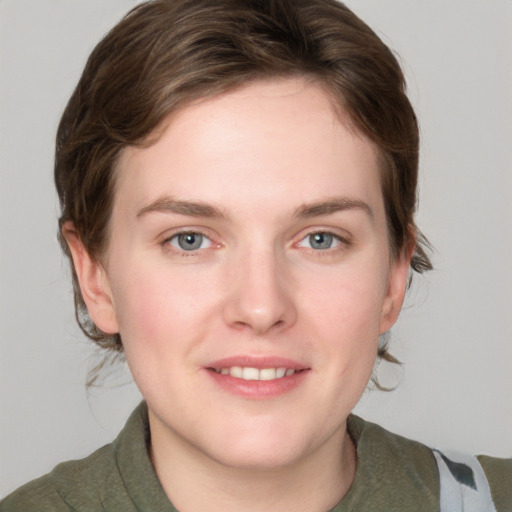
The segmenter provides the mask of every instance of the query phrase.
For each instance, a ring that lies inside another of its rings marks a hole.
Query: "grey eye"
[[[314,233],[307,236],[311,248],[319,250],[324,250],[329,249],[333,246],[334,238],[332,234],[319,232],[320,233]]]
[[[204,248],[209,245],[209,239],[201,234],[199,233],[183,233],[175,236],[171,238],[170,243],[175,247],[182,250],[187,251],[192,251]]]

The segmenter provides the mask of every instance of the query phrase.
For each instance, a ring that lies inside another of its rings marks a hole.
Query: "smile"
[[[284,395],[299,387],[308,381],[308,377],[311,373],[311,368],[308,364],[284,357],[272,355],[235,355],[210,362],[203,367],[209,377],[218,386],[229,393],[246,399],[259,400],[274,398]]]
[[[232,377],[244,380],[253,381],[261,380],[262,381],[269,381],[291,376],[301,370],[296,370],[292,368],[281,367],[273,368],[261,368],[234,366],[229,367],[225,367],[218,369],[212,369],[217,373],[224,375],[229,375]]]

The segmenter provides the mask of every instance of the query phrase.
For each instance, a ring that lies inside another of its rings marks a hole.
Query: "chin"
[[[230,450],[221,454],[215,453],[212,458],[218,463],[226,467],[238,470],[257,471],[265,472],[272,471],[277,471],[290,466],[299,461],[304,455],[303,451],[299,449],[287,449],[281,446],[279,450],[258,446],[253,443],[246,443],[250,446],[242,446],[237,449]]]
[[[292,425],[285,426],[277,424],[260,424],[250,428],[231,429],[225,430],[220,441],[210,444],[210,449],[204,450],[210,452],[210,457],[226,467],[251,470],[275,470],[292,465],[306,456],[310,450],[314,450],[315,443],[311,441],[311,436],[301,435],[298,429]],[[310,442],[304,442],[309,436]]]

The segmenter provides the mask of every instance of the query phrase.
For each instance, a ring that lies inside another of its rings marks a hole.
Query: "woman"
[[[222,2],[206,1],[151,1],[133,10],[96,48],[65,111],[58,132],[55,175],[62,211],[60,226],[62,248],[72,260],[77,317],[85,333],[108,351],[123,352],[145,402],[135,411],[119,438],[87,459],[59,466],[49,475],[22,488],[4,501],[1,510],[230,510],[422,510],[455,509],[454,496],[466,510],[507,510],[511,462],[489,458],[454,460],[417,443],[395,436],[350,415],[371,377],[376,357],[392,360],[383,340],[399,314],[411,268],[419,273],[432,268],[415,222],[418,140],[416,118],[405,93],[403,74],[393,54],[363,22],[341,4],[329,1]]]

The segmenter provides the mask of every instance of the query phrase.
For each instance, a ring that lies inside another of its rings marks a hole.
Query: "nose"
[[[240,329],[250,329],[255,335],[262,335],[283,330],[295,323],[297,317],[297,313],[292,290],[292,282],[285,269],[286,265],[271,250],[265,253],[240,255],[239,261],[230,268],[228,279],[230,283],[230,292],[224,308],[224,319],[228,325]]]

